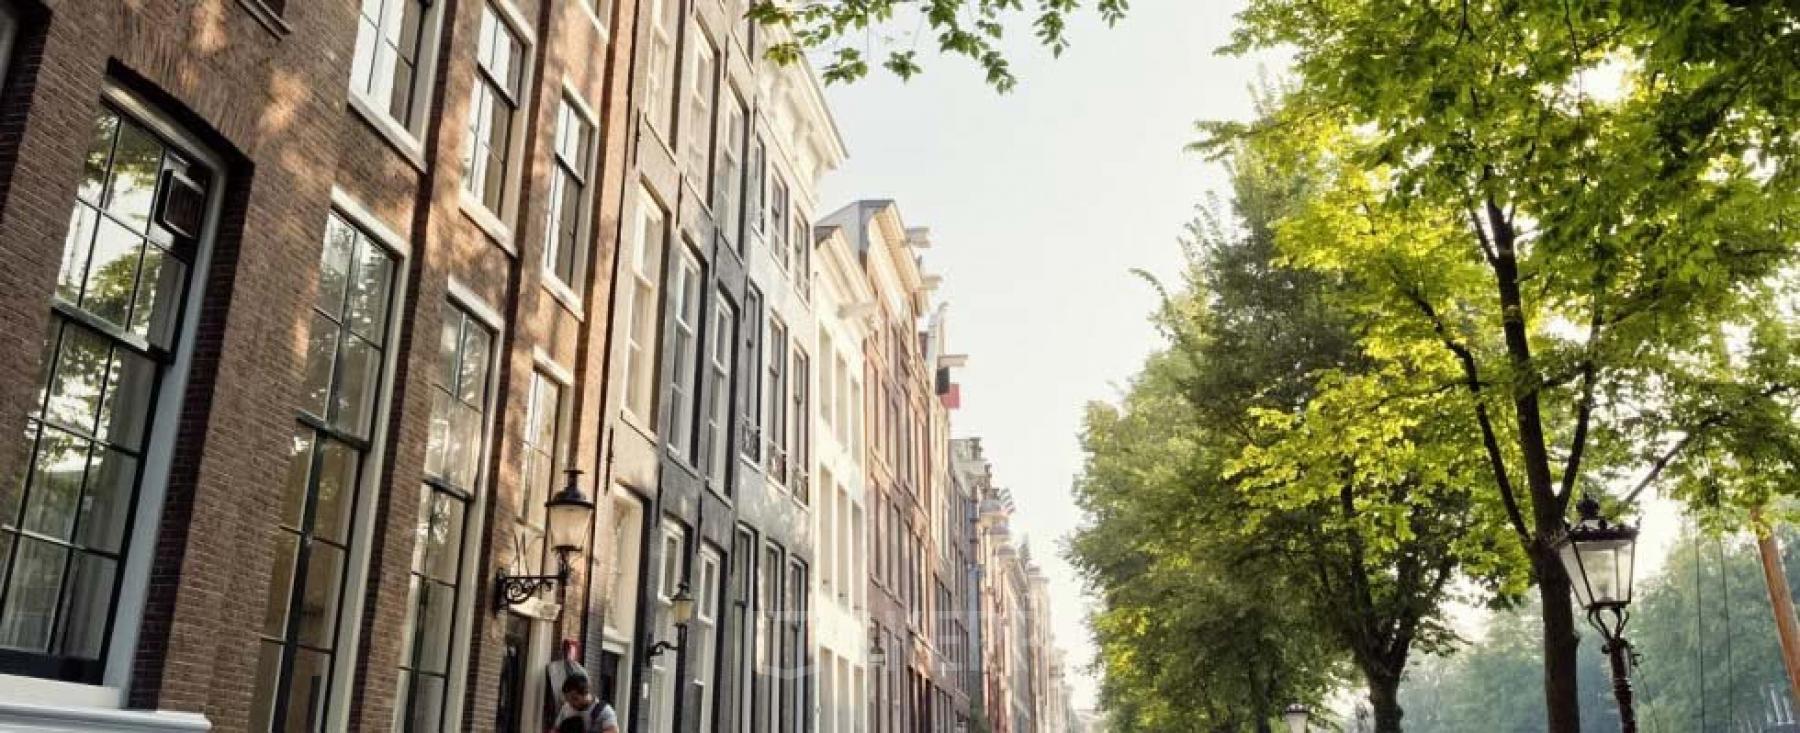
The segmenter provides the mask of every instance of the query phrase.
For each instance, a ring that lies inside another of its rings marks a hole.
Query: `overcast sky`
[[[1178,234],[1207,194],[1226,191],[1223,169],[1183,150],[1198,119],[1248,119],[1251,87],[1265,74],[1280,74],[1282,59],[1217,57],[1242,2],[1134,2],[1130,15],[1110,32],[1090,16],[1071,24],[1075,46],[1059,60],[1039,51],[1022,35],[1009,44],[1019,87],[1008,96],[993,93],[970,62],[928,55],[929,41],[920,46],[927,73],[904,84],[876,70],[870,79],[826,92],[851,156],[841,170],[825,176],[820,211],[860,198],[893,198],[909,226],[931,227],[934,247],[924,253],[926,270],[944,275],[939,296],[950,304],[950,349],[971,357],[956,379],[963,385],[963,408],[952,417],[956,436],[982,436],[999,484],[1010,487],[1018,504],[1014,530],[1025,533],[1050,578],[1056,639],[1070,654],[1076,707],[1091,707],[1097,682],[1085,667],[1094,650],[1084,623],[1087,606],[1078,578],[1060,555],[1060,540],[1078,524],[1069,486],[1082,465],[1078,437],[1083,406],[1091,400],[1115,401],[1146,355],[1162,343],[1148,322],[1155,295],[1129,271],[1139,267],[1172,282],[1179,274]],[[1640,579],[1659,566],[1680,520],[1671,506],[1659,502],[1646,516]],[[1466,629],[1477,630],[1484,615],[1464,608],[1456,613]]]
[[[1069,487],[1082,462],[1077,438],[1084,403],[1112,399],[1159,340],[1147,321],[1154,295],[1128,271],[1137,267],[1172,278],[1179,272],[1178,233],[1206,192],[1223,190],[1221,170],[1184,150],[1197,118],[1245,118],[1249,113],[1249,85],[1259,74],[1258,62],[1214,57],[1229,31],[1236,2],[1142,2],[1111,32],[1089,17],[1073,25],[1074,48],[1056,60],[1015,38],[1010,57],[1021,83],[1011,95],[996,95],[968,62],[922,54],[927,73],[905,84],[876,72],[864,82],[827,90],[851,159],[824,182],[821,211],[857,198],[894,198],[909,226],[931,227],[934,247],[924,253],[926,269],[945,278],[938,295],[949,303],[950,348],[971,358],[959,375],[965,401],[952,420],[956,436],[982,436],[999,482],[1012,490],[1019,507],[1015,522],[1050,577],[1056,638],[1070,653],[1077,708],[1090,706],[1096,686],[1084,667],[1092,655],[1079,580],[1059,555],[1059,542],[1078,522]]]

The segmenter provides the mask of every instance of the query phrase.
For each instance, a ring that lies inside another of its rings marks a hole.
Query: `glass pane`
[[[109,365],[109,342],[95,332],[71,324],[63,328],[63,336],[55,368],[54,380],[46,407],[46,418],[57,423],[85,430],[92,430],[101,397],[101,386]]]
[[[438,731],[442,729],[445,689],[445,681],[441,678],[428,675],[417,675],[408,701],[407,713],[410,731]]]
[[[156,246],[145,247],[142,270],[132,312],[130,330],[148,340],[152,344],[165,349],[171,346],[180,305],[179,299],[184,290],[188,264]]]
[[[286,622],[291,599],[294,572],[298,549],[298,536],[284,530],[278,530],[275,542],[275,556],[272,566],[267,606],[264,613],[263,634],[269,637],[286,639]]]
[[[448,389],[455,390],[456,362],[463,316],[454,306],[445,305],[440,330],[440,364],[439,383]]]
[[[279,673],[283,649],[281,645],[265,641],[259,645],[260,649],[255,677],[253,704],[250,718],[253,730],[269,730],[273,713],[274,691]]]
[[[327,649],[333,648],[339,597],[344,566],[344,554],[341,549],[322,542],[315,541],[310,544],[306,582],[299,609],[299,616],[295,620],[296,632],[295,637],[300,643]]]
[[[87,153],[84,157],[83,172],[77,195],[83,200],[98,204],[105,181],[105,176],[114,141],[114,137],[119,125],[119,118],[110,112],[103,110],[96,120]]]
[[[333,420],[333,425],[358,437],[368,437],[378,392],[380,372],[383,364],[383,354],[376,346],[358,336],[350,335],[346,339],[336,392],[337,402]]]
[[[311,428],[300,426],[291,441],[288,469],[283,487],[281,524],[299,530],[304,509],[313,459],[313,448],[316,437]]]
[[[81,503],[78,541],[84,547],[111,553],[120,552],[131,505],[137,470],[137,459],[118,450],[95,449],[91,458],[92,462],[86,487],[86,493]]]
[[[449,414],[452,398],[444,391],[433,389],[432,394],[433,404],[429,426],[427,452],[424,471],[427,475],[440,478],[445,477],[449,442]]]
[[[325,316],[315,313],[312,319],[309,336],[306,367],[301,393],[301,408],[314,415],[324,417],[327,413],[327,400],[330,392],[332,372],[337,352],[337,344],[340,333],[339,326]]]
[[[347,313],[348,323],[354,333],[377,344],[381,343],[385,324],[392,262],[385,252],[365,238],[359,252],[355,268],[351,275],[350,292]]]
[[[416,607],[419,601],[420,587],[424,581],[417,575],[409,573],[408,577],[409,587],[404,608],[409,609]],[[403,645],[399,657],[403,666],[412,664],[415,633],[413,628],[409,626],[402,641]],[[401,674],[404,679],[406,673],[403,670]]]
[[[154,392],[158,364],[143,356],[123,349],[115,349],[109,381],[99,418],[95,436],[135,452],[140,450]]]
[[[279,729],[291,733],[320,730],[322,724],[330,662],[330,655],[302,648],[295,648],[291,651],[295,656],[288,686],[288,700],[286,714]]]
[[[57,295],[68,302],[78,303],[97,226],[98,215],[95,210],[83,205],[75,205],[72,211],[69,229],[66,239],[58,283]]]
[[[476,485],[481,461],[482,414],[476,409],[464,406],[452,407],[450,444],[448,453],[450,481],[459,488],[470,491]]]
[[[415,651],[416,669],[423,672],[442,674],[446,672],[450,653],[455,593],[454,587],[428,581],[424,586],[417,618],[418,628]]]
[[[316,480],[317,494],[312,530],[318,536],[339,544],[346,544],[353,509],[360,454],[348,445],[338,441],[326,439],[323,444],[319,474]]]
[[[462,332],[463,349],[458,369],[458,395],[461,400],[470,405],[482,406],[487,377],[491,336],[486,330],[472,323]]]
[[[0,612],[0,646],[39,652],[47,651],[66,559],[67,551],[57,545],[19,536],[16,557],[6,591],[6,605]]]
[[[99,659],[104,648],[106,627],[112,605],[116,565],[112,560],[99,556],[82,553],[77,555],[71,566],[72,575],[69,580],[61,613],[62,625],[61,653],[68,656],[86,659]]]
[[[421,519],[421,534],[424,541],[424,553],[419,569],[424,575],[446,583],[457,583],[465,509],[466,505],[463,501],[432,491],[433,496],[429,498],[428,514]]]
[[[156,179],[161,170],[163,147],[160,142],[136,126],[128,123],[121,126],[112,166],[112,173],[106,205],[109,211],[142,232],[148,220],[153,201]]]
[[[356,232],[333,214],[328,219],[323,245],[320,265],[319,286],[316,301],[317,308],[335,319],[341,318],[346,288],[350,280],[351,259],[356,238]]]
[[[70,539],[86,467],[89,442],[59,430],[45,427],[32,468],[26,507],[20,524],[24,529],[62,540]]]

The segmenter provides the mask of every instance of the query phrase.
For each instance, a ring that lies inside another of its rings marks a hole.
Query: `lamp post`
[[[595,503],[581,491],[578,482],[582,470],[572,467],[565,470],[567,478],[565,486],[546,501],[546,542],[557,556],[557,570],[554,574],[512,575],[502,571],[497,580],[496,603],[500,610],[526,602],[545,588],[566,586],[572,569],[571,557],[580,553],[588,535],[595,508]]]
[[[1637,728],[1629,676],[1629,664],[1634,655],[1623,633],[1629,618],[1627,608],[1631,601],[1634,554],[1638,530],[1628,525],[1612,523],[1600,515],[1600,504],[1590,496],[1584,496],[1577,505],[1579,520],[1558,538],[1555,545],[1578,602],[1587,611],[1589,622],[1602,635],[1611,664],[1614,694],[1617,701],[1623,733],[1635,733]]]
[[[1310,710],[1305,704],[1295,703],[1286,707],[1283,713],[1283,717],[1291,733],[1306,733],[1310,715]]]

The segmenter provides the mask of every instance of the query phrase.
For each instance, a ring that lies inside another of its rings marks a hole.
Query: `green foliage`
[[[1104,696],[1115,717],[1141,730],[1238,729],[1267,719],[1291,700],[1316,698],[1335,674],[1352,670],[1368,686],[1386,730],[1398,730],[1399,710],[1390,702],[1413,649],[1441,650],[1455,641],[1440,616],[1458,570],[1496,590],[1516,593],[1524,586],[1521,557],[1505,535],[1501,509],[1477,495],[1484,463],[1443,450],[1442,431],[1472,431],[1469,421],[1437,419],[1459,395],[1442,389],[1386,400],[1373,410],[1348,397],[1408,379],[1406,373],[1384,372],[1358,348],[1358,314],[1337,307],[1338,278],[1280,264],[1274,223],[1307,205],[1315,194],[1313,178],[1244,149],[1233,161],[1234,218],[1204,211],[1183,240],[1190,268],[1154,319],[1171,345],[1150,358],[1119,406],[1091,405],[1084,440],[1089,459],[1076,493],[1090,521],[1071,542],[1070,552],[1102,603],[1092,625],[1100,644]],[[1343,668],[1291,666],[1287,660],[1343,659]],[[1249,669],[1224,659],[1262,659]],[[1294,669],[1307,673],[1296,679],[1271,678]]]
[[[1629,512],[1642,490],[1664,478],[1667,492],[1709,509],[1716,522],[1733,522],[1774,495],[1800,493],[1793,477],[1800,452],[1791,300],[1784,302],[1795,263],[1800,203],[1794,120],[1800,119],[1800,6],[1784,2],[1515,0],[1423,3],[1400,0],[1251,0],[1231,49],[1292,48],[1294,80],[1279,110],[1254,124],[1205,124],[1199,148],[1224,153],[1246,144],[1288,169],[1315,171],[1319,193],[1278,225],[1277,244],[1289,263],[1343,281],[1341,306],[1368,326],[1359,335],[1363,353],[1381,365],[1359,378],[1325,383],[1316,401],[1349,416],[1449,389],[1427,440],[1447,442],[1422,452],[1435,458],[1479,456],[1491,491],[1532,564],[1543,603],[1547,700],[1552,730],[1576,729],[1574,625],[1565,580],[1551,550],[1575,494],[1613,494],[1615,513]],[[1307,447],[1268,461],[1292,473],[1301,455],[1328,462],[1344,449],[1334,432],[1321,429]]]
[[[978,65],[989,84],[1002,93],[1012,90],[1018,81],[999,45],[1009,27],[1027,24],[1035,40],[1059,57],[1071,44],[1067,29],[1069,18],[1084,10],[1076,0],[1036,0],[1029,7],[1021,0],[830,0],[793,4],[759,0],[747,11],[750,19],[766,27],[781,30],[781,39],[767,46],[767,57],[780,63],[792,63],[811,50],[825,54],[821,74],[828,82],[848,82],[864,78],[870,71],[868,56],[880,56],[880,66],[903,80],[922,72],[915,38],[906,39],[907,47],[892,35],[898,28],[920,28],[912,34],[929,33],[943,55],[961,57]],[[1098,0],[1089,9],[1110,26],[1125,17],[1129,0]]]
[[[1542,733],[1547,730],[1542,710],[1542,648],[1538,623],[1539,608],[1532,602],[1493,615],[1481,640],[1450,655],[1425,657],[1410,671],[1401,689],[1401,701],[1408,711],[1406,723],[1409,733],[1466,733],[1473,730],[1495,733]],[[1591,642],[1583,645],[1578,671],[1582,729],[1596,731],[1618,730],[1619,726],[1606,659]],[[1639,715],[1640,724],[1653,731],[1699,730],[1695,728],[1664,726]]]

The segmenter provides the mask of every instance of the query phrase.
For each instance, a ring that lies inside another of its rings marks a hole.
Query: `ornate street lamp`
[[[596,506],[581,490],[577,482],[582,470],[572,467],[565,470],[567,481],[564,487],[548,499],[545,504],[547,512],[546,542],[557,556],[557,571],[553,574],[527,575],[511,575],[503,571],[498,578],[496,598],[498,606],[502,609],[525,602],[544,589],[555,586],[566,586],[572,567],[571,557],[579,554],[586,541]]]
[[[1623,733],[1636,733],[1636,724],[1628,667],[1634,656],[1622,633],[1629,619],[1627,608],[1631,601],[1635,544],[1639,530],[1628,525],[1611,523],[1600,515],[1600,504],[1590,496],[1584,496],[1577,506],[1579,521],[1564,532],[1555,545],[1577,600],[1587,612],[1589,621],[1605,640],[1604,650],[1609,656]]]
[[[1291,733],[1306,733],[1310,715],[1310,710],[1305,704],[1295,703],[1286,707],[1283,713],[1283,717]]]
[[[655,657],[667,651],[679,651],[685,643],[685,634],[688,625],[694,616],[695,602],[687,582],[682,582],[678,587],[675,595],[669,599],[671,619],[676,627],[677,640],[672,643],[666,640],[656,642],[647,652],[647,657]]]

